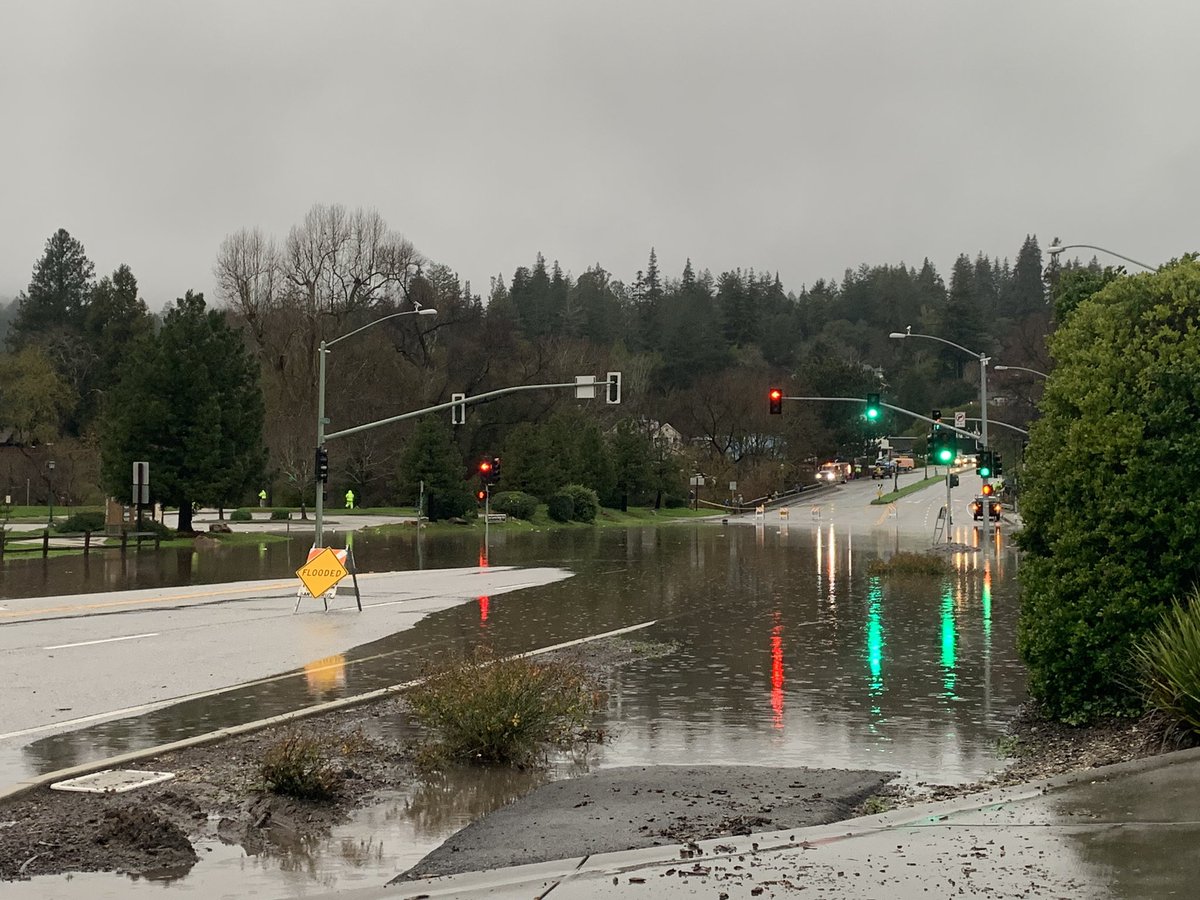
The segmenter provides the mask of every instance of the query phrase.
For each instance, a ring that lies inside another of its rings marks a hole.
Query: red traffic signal
[[[485,476],[492,471],[492,463],[488,460],[484,460],[479,463],[478,469],[480,473]]]
[[[770,388],[768,393],[769,403],[769,414],[777,415],[782,413],[782,405],[783,395],[781,389],[777,388]]]
[[[478,501],[482,502],[486,499],[487,495],[486,490],[480,489],[482,490],[477,490],[475,495]]]
[[[995,489],[992,484],[983,484],[981,493],[985,496],[989,496],[992,495]]]

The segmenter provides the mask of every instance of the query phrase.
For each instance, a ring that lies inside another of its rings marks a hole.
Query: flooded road
[[[972,781],[1001,766],[996,745],[1025,693],[1024,675],[1014,647],[1017,616],[1014,552],[991,540],[952,558],[954,574],[942,579],[884,580],[866,573],[870,560],[928,544],[891,533],[856,533],[832,526],[772,527],[710,523],[635,529],[583,529],[493,536],[487,561],[494,565],[558,565],[577,573],[569,581],[473,601],[431,616],[409,630],[266,683],[41,740],[27,747],[27,764],[40,772],[63,768],[97,752],[116,753],[408,680],[435,654],[485,641],[501,652],[522,651],[655,619],[636,639],[669,644],[669,654],[620,668],[612,679],[603,723],[612,740],[591,755],[589,767],[688,763],[873,768],[900,771],[905,781]],[[542,776],[477,774],[421,787],[362,813],[322,845],[288,858],[248,858],[240,848],[215,845],[173,891],[204,883],[212,897],[236,881],[245,896],[248,876],[271,897],[374,882],[406,868],[458,827],[535,785]],[[210,581],[287,575],[304,549],[294,543],[228,549],[220,559],[138,559],[137,583],[115,584],[126,575],[109,574],[103,588],[155,586],[140,579],[182,577]],[[353,547],[362,570],[464,565],[480,561],[481,547],[469,536],[412,537],[357,536]],[[113,876],[76,876],[69,896],[96,896],[101,884],[134,885]],[[55,573],[47,564],[35,580],[39,593],[81,589],[57,584],[80,575]],[[46,892],[13,896],[52,896],[53,879],[38,879]],[[8,567],[3,588],[10,593],[19,576]]]

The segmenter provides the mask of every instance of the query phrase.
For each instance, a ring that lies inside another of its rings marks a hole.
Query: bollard
[[[49,545],[49,530],[45,529],[43,532],[42,553],[43,558],[48,557]]]
[[[84,536],[85,540],[84,545],[84,553],[85,557],[88,556],[90,551],[91,533],[90,531],[85,531]]]

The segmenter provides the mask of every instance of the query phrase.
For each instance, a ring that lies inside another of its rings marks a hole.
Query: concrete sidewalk
[[[554,900],[613,897],[764,897],[799,896],[899,900],[950,896],[1107,898],[1159,898],[1196,896],[1200,858],[1200,748],[1087,771],[942,802],[906,808],[829,825],[585,857],[331,894],[341,900],[375,900],[379,898],[537,898],[552,892]]]

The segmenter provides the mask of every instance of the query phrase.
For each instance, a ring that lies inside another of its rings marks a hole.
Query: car
[[[985,507],[988,511],[989,518],[996,521],[1000,520],[1002,511],[1000,501],[994,497],[976,496],[970,505],[971,514],[975,520],[982,520],[984,516]]]

